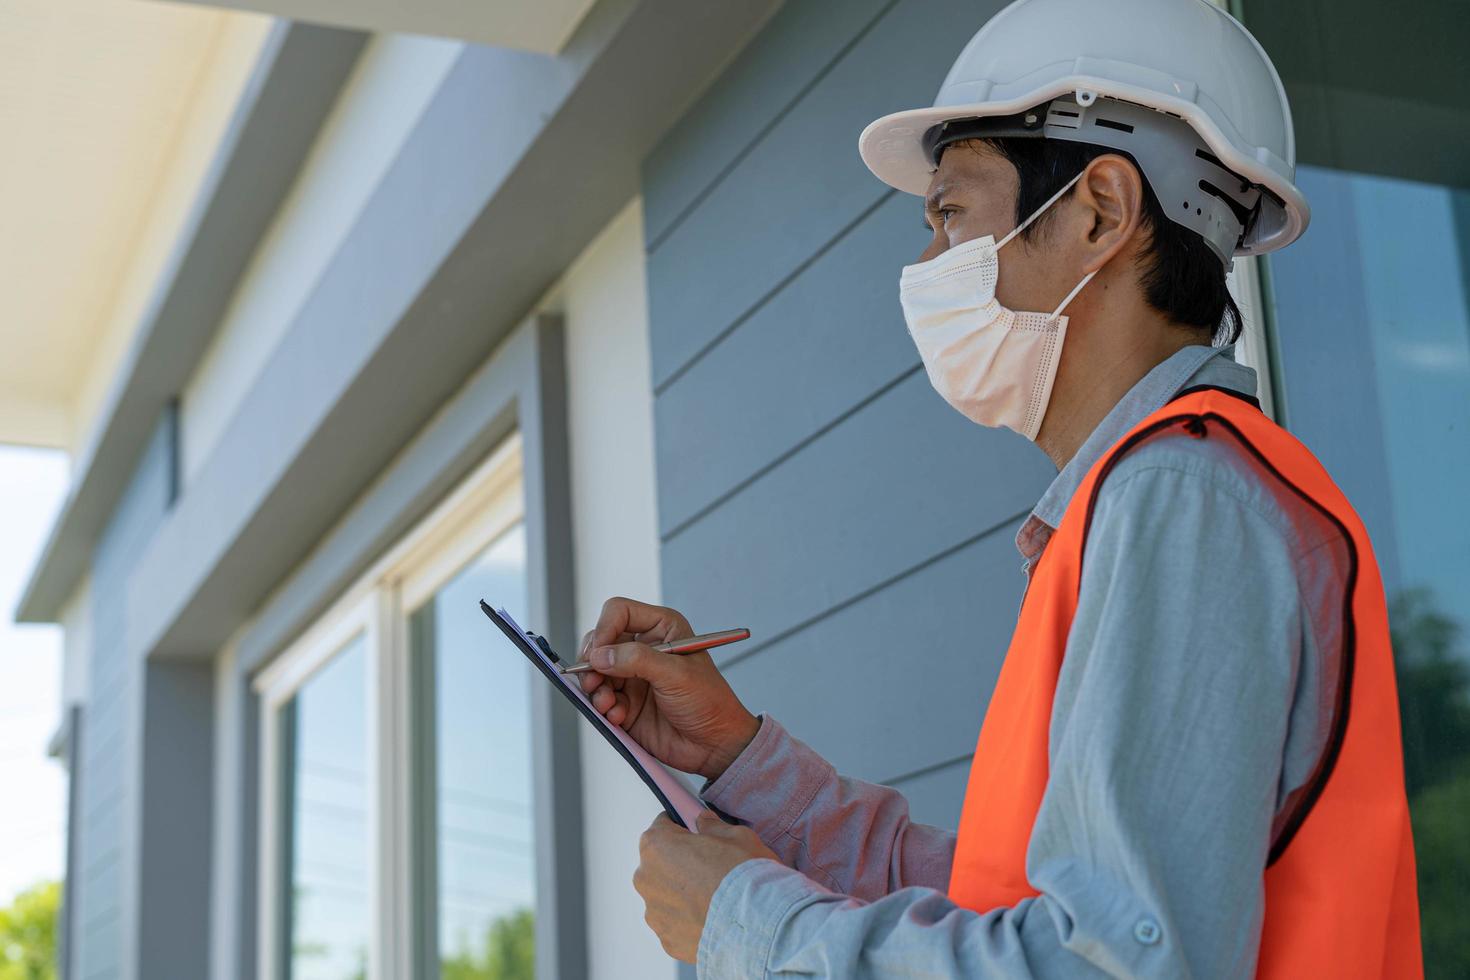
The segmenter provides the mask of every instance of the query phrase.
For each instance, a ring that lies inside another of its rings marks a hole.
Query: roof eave
[[[287,192],[368,38],[363,32],[281,21],[273,25],[142,318],[141,323],[106,396],[90,438],[78,453],[71,487],[13,614],[17,623],[54,623],[87,568],[92,549],[126,488],[132,472],[165,405],[185,384],[203,355],[234,288]]]

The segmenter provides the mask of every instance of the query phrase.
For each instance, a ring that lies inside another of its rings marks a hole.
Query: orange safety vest
[[[1198,438],[1234,438],[1266,469],[1342,529],[1351,545],[1338,708],[1323,760],[1309,782],[1302,809],[1283,827],[1264,869],[1265,913],[1256,976],[1272,978],[1422,978],[1414,853],[1404,783],[1396,684],[1383,586],[1366,531],[1354,511],[1318,461],[1302,444],[1242,398],[1212,389],[1192,389],[1141,422],[1089,471],[1036,566],[978,741],[967,786],[949,890],[956,904],[982,913],[1040,893],[1027,880],[1025,861],[1032,829],[1048,779],[1048,733],[1056,686],[1077,604],[1085,542],[1098,487],[1115,461],[1150,437],[1181,431]]]

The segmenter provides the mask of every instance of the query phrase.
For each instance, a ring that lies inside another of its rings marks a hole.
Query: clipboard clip
[[[545,637],[530,631],[526,631],[527,637],[554,663],[560,663],[559,657],[553,650]]]

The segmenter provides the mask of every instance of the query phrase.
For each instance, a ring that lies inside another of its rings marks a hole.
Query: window
[[[281,710],[284,791],[281,811],[284,872],[289,902],[283,904],[280,974],[291,978],[350,978],[366,972],[371,901],[368,872],[371,849],[368,833],[369,801],[367,794],[366,661],[363,634],[358,634],[294,695]]]
[[[493,634],[477,606],[481,597],[526,617],[529,592],[519,438],[512,437],[254,680],[262,699],[260,926],[258,962],[268,980],[375,980],[400,977],[534,980],[539,864],[547,858],[535,839],[538,768],[532,766],[533,692],[529,673],[494,649]]]
[[[350,980],[377,975],[374,918],[375,903],[383,888],[375,860],[379,825],[373,804],[382,778],[373,763],[376,681],[372,666],[379,635],[369,602],[359,595],[316,625],[255,681],[262,695],[261,762],[260,950],[261,975],[278,980]]]
[[[1268,257],[1266,294],[1274,309],[1272,338],[1285,423],[1316,453],[1353,503],[1370,532],[1388,595],[1403,725],[1406,780],[1416,845],[1426,973],[1431,978],[1470,977],[1470,949],[1463,922],[1470,898],[1470,856],[1465,829],[1470,806],[1470,524],[1463,511],[1470,460],[1470,113],[1463,99],[1463,52],[1470,41],[1470,22],[1452,0],[1429,0],[1409,7],[1375,0],[1341,0],[1329,5],[1238,0],[1245,21],[1277,65],[1296,119],[1299,184],[1313,209],[1312,223],[1299,243]]]
[[[534,925],[535,889],[530,732],[530,674],[487,657],[486,621],[477,604],[482,597],[523,617],[525,605],[525,532],[520,523],[506,531],[409,616],[410,654],[420,724],[416,725],[416,816],[414,835],[420,857],[416,909],[419,913],[416,962],[424,964],[424,975],[471,980],[534,980]]]
[[[1470,799],[1470,524],[1463,512],[1470,478],[1470,317],[1466,304],[1470,258],[1470,191],[1348,171],[1302,166],[1297,180],[1314,207],[1313,224],[1302,241],[1271,260],[1288,425],[1317,453],[1359,512],[1371,535],[1389,599],[1403,726],[1407,786],[1416,842],[1426,969],[1429,976],[1470,977],[1470,945],[1464,941],[1464,911],[1470,904],[1470,851],[1465,845]]]

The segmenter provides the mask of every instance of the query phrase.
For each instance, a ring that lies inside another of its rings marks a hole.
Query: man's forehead
[[[1002,190],[1008,186],[1008,180],[1013,179],[1014,171],[1000,154],[967,142],[950,146],[941,156],[939,166],[932,172],[926,198],[932,202],[948,193],[981,189]]]

